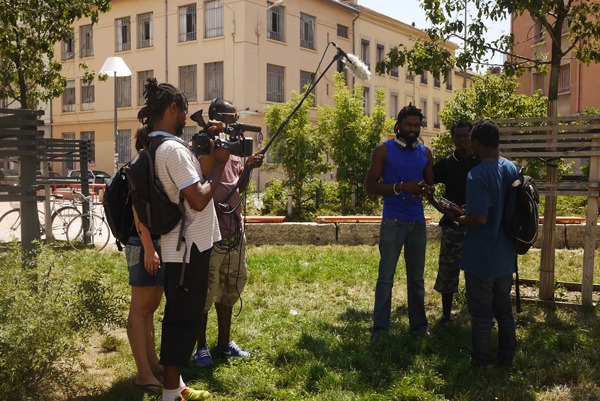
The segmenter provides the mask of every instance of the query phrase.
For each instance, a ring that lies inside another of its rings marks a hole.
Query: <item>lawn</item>
[[[433,335],[425,338],[411,335],[408,328],[404,269],[402,261],[398,267],[394,292],[391,330],[378,344],[370,344],[368,331],[371,323],[374,285],[377,277],[378,252],[376,246],[248,246],[250,278],[241,302],[235,309],[232,338],[253,354],[246,360],[216,359],[213,368],[199,368],[190,364],[183,376],[189,386],[210,390],[214,400],[489,400],[539,401],[600,400],[600,328],[596,308],[560,308],[528,302],[523,302],[523,311],[517,315],[518,352],[513,370],[471,367],[469,317],[465,303],[463,281],[455,305],[453,323],[444,327],[433,326],[441,313],[440,296],[432,289],[436,274],[439,243],[433,242],[428,245],[426,271],[426,305]],[[65,398],[74,401],[156,400],[132,385],[135,367],[122,327],[98,336],[81,350],[85,367],[78,376],[79,393]],[[99,271],[109,288],[121,295],[128,295],[127,276],[124,255],[117,252],[107,252],[100,256],[89,254],[77,259],[89,269],[89,261],[101,260]],[[580,281],[582,250],[557,250],[557,281]],[[521,260],[521,277],[538,278],[539,250],[533,250]],[[211,311],[208,330],[209,346],[214,347],[216,340],[215,314]],[[157,336],[160,336],[160,310],[157,320]]]

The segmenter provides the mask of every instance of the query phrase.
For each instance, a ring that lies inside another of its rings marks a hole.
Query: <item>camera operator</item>
[[[203,367],[211,366],[213,362],[207,342],[206,335],[208,312],[213,303],[217,314],[218,334],[217,348],[218,352],[227,357],[248,357],[250,353],[242,349],[230,340],[231,325],[233,306],[239,299],[247,280],[247,269],[245,252],[246,244],[241,218],[240,195],[247,187],[250,176],[246,170],[261,166],[263,161],[263,153],[257,152],[246,159],[245,164],[241,157],[231,154],[227,163],[214,196],[219,224],[223,239],[216,244],[210,258],[208,291],[194,358],[196,365]],[[228,125],[236,123],[239,118],[235,106],[230,102],[221,98],[212,100],[209,110],[209,118],[211,123],[218,121]],[[223,201],[233,191],[241,178],[245,181],[239,183],[238,188],[227,201],[226,207],[223,207]],[[200,161],[203,165],[204,156],[200,156]]]
[[[181,193],[184,204],[185,240],[183,246],[178,250],[179,225],[160,239],[162,257],[165,264],[164,281],[164,290],[166,301],[162,329],[160,361],[164,369],[162,401],[206,399],[209,392],[188,388],[181,378],[180,371],[187,366],[196,341],[202,318],[202,310],[196,306],[206,302],[209,262],[213,244],[221,239],[217,218],[212,199],[229,156],[228,149],[216,148],[206,158],[215,159],[211,173],[202,170],[198,160],[183,141],[169,140],[164,142],[157,148],[155,158],[156,174],[170,200],[179,204]],[[183,92],[168,83],[159,84],[155,78],[148,78],[144,91],[145,104],[138,114],[138,119],[150,132],[149,137],[163,136],[180,138],[186,123],[187,100]]]

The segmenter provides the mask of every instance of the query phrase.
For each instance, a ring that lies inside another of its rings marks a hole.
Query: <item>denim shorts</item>
[[[152,276],[148,274],[144,267],[144,252],[141,241],[138,237],[130,237],[125,248],[125,252],[126,256],[129,273],[129,285],[137,287],[159,286],[163,286],[164,282],[164,265],[161,259],[160,267],[156,275]],[[160,248],[158,240],[153,240],[154,246],[160,257]]]

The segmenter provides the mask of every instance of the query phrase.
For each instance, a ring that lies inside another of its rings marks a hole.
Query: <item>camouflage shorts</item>
[[[441,293],[452,293],[457,292],[458,288],[459,275],[460,271],[460,260],[461,252],[466,231],[466,227],[462,226],[449,225],[441,227],[442,231],[440,248],[438,273],[434,287],[435,290]]]

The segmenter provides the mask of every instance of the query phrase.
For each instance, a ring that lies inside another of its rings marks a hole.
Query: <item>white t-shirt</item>
[[[201,211],[197,211],[191,208],[188,201],[184,199],[185,221],[185,229],[184,234],[186,242],[181,245],[180,251],[176,250],[180,227],[180,223],[171,231],[160,238],[161,256],[164,262],[182,263],[186,244],[188,248],[186,262],[189,262],[190,250],[194,242],[201,253],[212,247],[215,242],[221,240],[218,222],[213,202],[208,202],[205,208]],[[170,140],[162,143],[156,151],[155,162],[156,173],[170,200],[175,203],[179,203],[180,190],[198,182],[204,180],[199,163],[197,159],[182,140]],[[168,133],[160,131],[155,131],[149,135],[153,137],[159,135],[176,138],[176,137]]]

